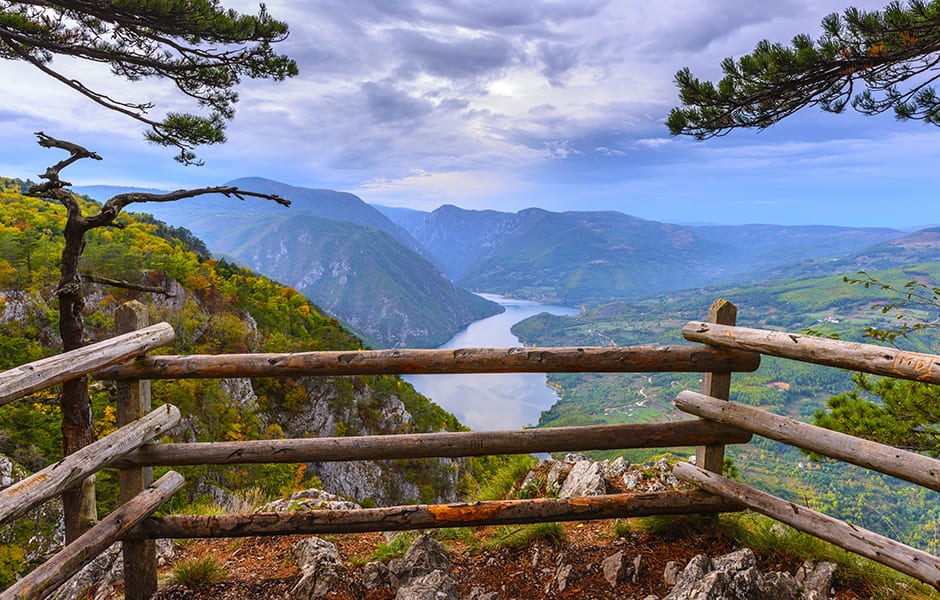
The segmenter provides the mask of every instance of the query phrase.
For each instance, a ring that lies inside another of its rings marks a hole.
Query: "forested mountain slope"
[[[371,347],[431,347],[441,344],[470,322],[500,312],[501,307],[454,285],[415,249],[421,247],[411,236],[378,211],[350,193],[302,188],[258,178],[243,178],[229,183],[240,188],[267,194],[276,194],[293,201],[290,209],[271,203],[245,203],[229,198],[211,196],[169,205],[151,204],[143,209],[170,223],[188,228],[205,241],[212,251],[228,257],[296,289],[354,329]],[[77,189],[103,199],[120,190],[104,186]]]
[[[82,265],[82,272],[163,289],[163,294],[85,283],[87,326],[93,341],[112,336],[113,312],[123,302],[135,298],[149,306],[152,322],[167,321],[175,328],[176,340],[165,352],[177,353],[276,352],[358,349],[362,342],[298,292],[230,263],[200,256],[204,249],[187,231],[126,215],[119,217],[122,229],[97,229],[89,237]],[[455,418],[415,392],[411,386],[395,376],[154,381],[154,404],[169,402],[181,408],[184,420],[172,434],[176,439],[204,441],[413,432],[460,428]],[[55,353],[59,346],[55,297],[64,209],[61,205],[21,195],[22,182],[3,179],[0,188],[0,371]],[[306,487],[319,477],[327,489],[364,501],[383,503],[452,499],[465,475],[463,463],[446,460],[367,464],[339,463],[181,468],[190,486],[176,501],[184,503],[212,490],[234,490],[251,485],[271,495]],[[33,470],[56,460],[61,455],[60,418],[53,391],[0,407],[0,453]],[[107,386],[94,384],[93,397],[97,431],[103,435],[114,428],[115,410]],[[0,560],[25,560],[25,555],[15,550],[33,533],[30,527],[12,529],[27,538],[0,539]],[[114,501],[113,477],[101,475],[102,512]]]

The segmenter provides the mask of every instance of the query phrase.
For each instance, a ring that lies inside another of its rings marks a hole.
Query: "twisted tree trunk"
[[[120,194],[105,202],[98,213],[86,217],[76,197],[67,189],[71,184],[59,177],[61,170],[79,160],[86,158],[101,160],[100,156],[74,143],[56,139],[39,132],[39,144],[44,147],[66,150],[71,156],[49,167],[40,177],[46,181],[30,188],[28,195],[56,200],[67,208],[67,220],[64,231],[65,244],[61,254],[60,278],[56,292],[59,304],[59,326],[64,352],[83,347],[87,341],[83,317],[84,303],[79,265],[85,246],[85,234],[92,229],[100,227],[123,227],[115,221],[121,210],[131,203],[148,202],[164,202],[216,193],[241,199],[245,196],[262,197],[289,207],[290,202],[277,196],[244,191],[234,187],[215,187],[176,191],[165,194],[133,193]],[[63,451],[69,455],[95,441],[94,425],[87,376],[63,383],[60,403],[62,419]],[[63,493],[67,543],[73,541],[96,522],[94,478],[90,477],[81,484]]]

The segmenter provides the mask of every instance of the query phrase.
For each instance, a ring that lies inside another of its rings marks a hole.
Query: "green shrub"
[[[404,555],[408,548],[418,536],[417,531],[406,531],[396,534],[387,544],[379,544],[372,555],[371,560],[381,562],[386,562],[394,558],[399,558]]]
[[[559,544],[565,539],[565,530],[559,523],[538,523],[519,527],[506,526],[501,527],[484,543],[484,547],[493,549],[498,548],[520,548],[528,546],[537,541],[544,541],[554,546]]]
[[[3,589],[13,584],[16,580],[18,572],[22,572],[24,566],[24,560],[25,556],[23,548],[13,544],[0,544],[0,589]]]
[[[212,557],[206,556],[182,561],[175,566],[169,577],[171,583],[185,587],[194,591],[204,591],[209,589],[227,576],[227,571]]]
[[[478,496],[478,500],[503,500],[509,495],[515,485],[537,464],[537,460],[530,455],[513,455],[509,456],[494,457],[488,465],[487,471],[478,476],[481,483]]]

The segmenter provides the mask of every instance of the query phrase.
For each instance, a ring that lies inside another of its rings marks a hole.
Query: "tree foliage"
[[[818,411],[815,415],[816,423],[821,426],[912,451],[929,453],[933,456],[940,456],[940,386],[911,381],[882,378],[872,379],[862,374],[857,374],[853,376],[857,389],[831,397],[828,403],[828,411]]]
[[[857,388],[849,392],[832,397],[827,401],[827,411],[817,411],[814,416],[817,425],[906,449],[940,456],[940,385],[886,378],[873,380],[860,373],[852,376]],[[892,301],[876,304],[872,307],[893,316],[898,324],[893,327],[867,327],[864,336],[894,345],[900,339],[915,333],[940,327],[940,288],[914,279],[898,286],[860,270],[855,277],[845,277],[844,281],[850,284],[892,293],[897,296]]]
[[[262,4],[257,15],[243,15],[223,8],[217,0],[76,0],[61,2],[0,0],[0,58],[26,62],[102,106],[140,121],[150,127],[145,138],[154,144],[178,148],[177,160],[187,164],[197,162],[192,150],[195,146],[223,142],[225,121],[232,118],[238,97],[234,89],[242,77],[282,80],[297,74],[296,62],[273,51],[272,45],[288,37],[288,25],[272,18]],[[148,115],[154,106],[151,102],[116,99],[67,75],[53,63],[53,58],[66,56],[109,65],[113,74],[132,82],[155,77],[172,81],[180,91],[209,113],[205,115],[170,112],[160,121]]]
[[[766,128],[808,106],[818,106],[829,112],[840,113],[849,105],[858,111],[870,115],[892,110],[899,120],[919,120],[940,126],[940,100],[932,84],[940,75],[940,1],[912,0],[908,3],[892,2],[884,10],[869,12],[850,7],[841,15],[833,13],[822,21],[823,34],[816,40],[805,34],[795,36],[789,45],[762,40],[753,52],[738,59],[726,58],[721,65],[724,77],[716,83],[696,79],[687,67],[674,76],[683,106],[672,109],[667,121],[671,134],[691,135],[700,140],[724,135],[737,128]]]
[[[859,271],[855,277],[844,277],[845,283],[887,291],[897,295],[893,301],[874,304],[872,308],[878,309],[884,314],[891,314],[897,323],[895,327],[883,328],[870,326],[866,328],[865,336],[880,341],[894,344],[896,340],[925,329],[932,329],[940,327],[940,286],[935,286],[916,280],[910,280],[899,286],[881,280],[864,271]],[[910,315],[913,310],[919,311],[919,316]]]

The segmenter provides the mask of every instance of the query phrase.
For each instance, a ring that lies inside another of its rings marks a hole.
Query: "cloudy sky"
[[[643,218],[682,223],[806,223],[906,227],[940,222],[933,193],[940,168],[940,130],[918,122],[898,123],[890,116],[831,115],[812,108],[764,132],[743,131],[705,142],[670,137],[663,120],[678,100],[672,76],[686,65],[699,77],[717,78],[721,59],[749,52],[760,39],[787,41],[797,32],[818,36],[820,19],[847,6],[838,0],[659,0],[650,3],[621,0],[329,0],[325,2],[268,0],[269,12],[291,24],[291,36],[280,48],[298,61],[302,75],[284,83],[247,81],[240,88],[241,101],[224,146],[200,149],[205,167],[182,167],[172,160],[170,151],[145,145],[141,125],[100,108],[23,64],[0,62],[0,175],[33,179],[60,156],[37,147],[32,133],[41,130],[98,151],[105,161],[71,166],[64,177],[76,184],[106,183],[171,189],[223,183],[242,176],[263,176],[299,186],[337,189],[356,193],[368,202],[430,210],[444,204],[512,211],[535,205],[551,210],[617,210]],[[56,59],[60,69],[123,100],[154,100],[157,115],[166,110],[194,110],[169,85],[155,81],[130,84],[110,78],[105,69]],[[229,0],[224,5],[255,12],[256,4]],[[854,1],[859,8],[878,9],[884,2]]]

